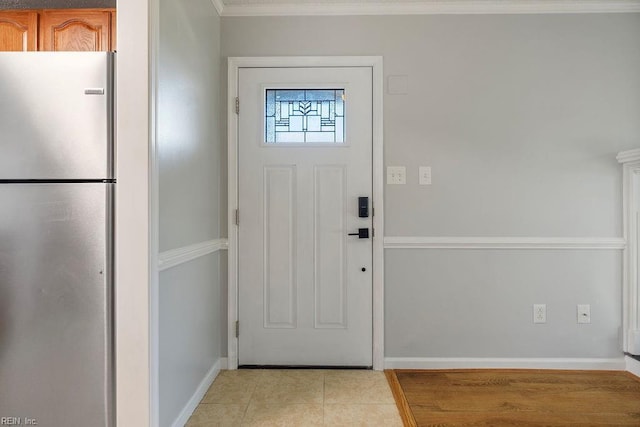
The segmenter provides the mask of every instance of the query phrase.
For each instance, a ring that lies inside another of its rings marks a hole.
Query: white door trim
[[[384,369],[384,249],[383,241],[384,229],[383,191],[384,185],[383,162],[383,60],[381,56],[346,56],[342,57],[232,57],[228,58],[228,238],[229,242],[228,261],[228,369],[238,369],[238,342],[235,332],[235,326],[238,316],[238,231],[235,221],[235,211],[238,205],[238,117],[235,113],[238,90],[238,73],[240,68],[291,67],[371,67],[373,71],[373,160],[373,200],[375,212],[372,220],[375,233],[373,240],[373,367],[376,371]]]

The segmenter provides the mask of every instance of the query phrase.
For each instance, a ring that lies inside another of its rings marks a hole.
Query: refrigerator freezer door
[[[111,144],[112,134],[112,53],[98,52],[0,52],[0,179],[101,179],[112,178]]]
[[[113,184],[1,184],[0,190],[0,416],[20,418],[23,426],[27,418],[34,420],[39,427],[112,426],[110,411],[112,386],[111,324],[112,278],[111,255],[111,221],[109,211]]]

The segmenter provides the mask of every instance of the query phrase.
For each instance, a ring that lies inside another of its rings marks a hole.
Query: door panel
[[[372,240],[347,235],[361,228],[371,229],[372,219],[358,217],[358,197],[372,197],[372,73],[370,67],[354,68],[242,68],[239,73],[239,95],[242,107],[239,117],[239,294],[239,365],[315,365],[370,366],[372,362]]]
[[[38,14],[34,12],[4,12],[0,14],[0,51],[37,51]]]
[[[294,328],[296,324],[296,286],[295,267],[296,263],[295,242],[295,166],[264,167],[264,208],[263,215],[265,223],[264,244],[264,296],[265,328]]]
[[[345,262],[346,250],[346,224],[347,205],[346,166],[336,166],[316,165],[314,169],[314,278],[315,290],[315,328],[346,328],[346,309],[347,295]]]
[[[104,426],[108,424],[111,387],[111,302],[109,241],[110,229],[108,211],[111,184],[0,184],[0,385],[0,413],[4,417],[35,417],[39,426]]]

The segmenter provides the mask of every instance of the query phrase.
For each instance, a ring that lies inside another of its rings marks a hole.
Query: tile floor
[[[187,423],[187,427],[222,426],[368,426],[402,427],[402,422],[386,378],[382,372],[359,370],[253,370],[222,371],[212,385]]]

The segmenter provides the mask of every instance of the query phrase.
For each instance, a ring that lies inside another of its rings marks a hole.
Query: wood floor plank
[[[460,425],[515,426],[591,426],[615,425],[626,426],[640,426],[640,382],[637,377],[629,376],[626,372],[608,371],[497,370],[408,371],[400,370],[395,372],[395,379],[412,417],[417,426],[456,426]]]
[[[631,414],[602,413],[594,414],[565,413],[561,414],[552,414],[541,412],[516,412],[512,413],[496,412],[434,412],[430,410],[425,411],[420,407],[411,407],[419,427],[436,426],[490,426],[494,427],[513,426],[556,426],[560,427],[567,426],[583,427],[594,426],[640,426],[640,419],[637,415]]]
[[[385,370],[384,372],[389,384],[405,427],[417,427],[416,421],[413,417],[411,410],[403,392],[394,370]]]

